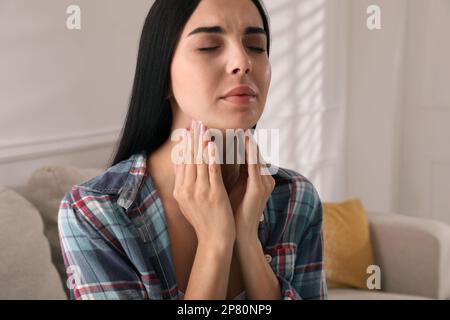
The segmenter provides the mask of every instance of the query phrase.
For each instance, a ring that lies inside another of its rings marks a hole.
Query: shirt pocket
[[[280,244],[268,250],[265,250],[265,254],[266,260],[271,266],[275,273],[288,281],[292,281],[294,273],[297,248],[295,244]]]

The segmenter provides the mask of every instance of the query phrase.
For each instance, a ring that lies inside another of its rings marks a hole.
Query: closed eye
[[[261,53],[267,51],[263,49],[262,48],[254,47],[249,47],[250,49]]]
[[[200,51],[212,51],[220,47],[218,47],[218,46],[216,47],[203,48],[197,49]]]
[[[197,49],[202,52],[207,52],[214,51],[216,49],[221,48],[218,46],[214,47],[204,48]],[[259,53],[262,53],[266,51],[267,50],[261,49],[263,48],[253,47],[247,47],[250,49]]]

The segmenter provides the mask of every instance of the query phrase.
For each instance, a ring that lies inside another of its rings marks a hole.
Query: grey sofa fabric
[[[375,261],[381,267],[382,289],[389,292],[429,297],[437,299],[450,299],[450,278],[448,274],[450,267],[450,225],[438,221],[390,213],[370,213],[369,218],[372,242],[374,249]]]
[[[52,262],[56,267],[62,282],[66,281],[67,277],[60,246],[59,241],[57,223],[58,210],[60,203],[66,192],[70,191],[73,185],[79,184],[92,178],[101,173],[101,169],[82,169],[65,166],[46,166],[35,171],[30,179],[27,187],[25,191],[29,200],[33,203],[40,212],[45,225],[44,232],[50,245],[51,250]]]
[[[43,225],[39,211],[26,199],[11,189],[0,187],[0,224],[1,228],[0,237],[0,299],[66,299],[62,283],[51,260],[49,244],[43,233]]]

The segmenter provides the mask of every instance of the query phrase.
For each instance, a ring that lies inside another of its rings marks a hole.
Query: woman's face
[[[171,103],[174,114],[174,124],[178,127],[189,127],[192,119],[201,120],[208,128],[216,128],[221,130],[241,128],[245,130],[254,126],[262,115],[266,100],[271,78],[271,67],[267,51],[267,41],[266,34],[254,30],[263,30],[263,22],[258,10],[251,0],[202,0],[183,30],[175,51],[171,67]],[[242,85],[250,86],[256,93],[256,99],[246,104],[236,104],[222,99],[229,90]],[[202,32],[190,33],[200,27],[220,27],[219,32]],[[204,48],[214,48],[206,52]],[[250,26],[252,32],[246,32]]]

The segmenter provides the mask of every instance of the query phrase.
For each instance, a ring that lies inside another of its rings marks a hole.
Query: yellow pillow
[[[374,264],[373,252],[370,237],[368,220],[363,205],[359,199],[352,199],[339,203],[323,203],[323,226],[324,248],[324,263],[328,288],[346,288],[344,287],[367,289],[367,278],[371,275],[367,273],[367,267]]]

